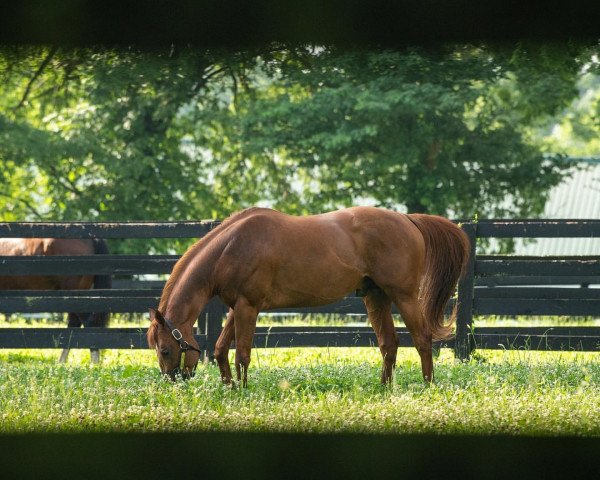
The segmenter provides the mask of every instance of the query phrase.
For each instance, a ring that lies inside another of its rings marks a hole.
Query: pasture
[[[418,355],[414,348],[400,348],[397,367],[391,386],[380,386],[380,355],[377,347],[348,348],[287,348],[254,350],[247,389],[227,387],[221,383],[218,367],[212,365],[200,366],[195,377],[189,381],[170,382],[160,377],[154,351],[104,350],[102,365],[91,365],[89,350],[74,350],[68,364],[57,364],[59,350],[4,350],[0,352],[0,433],[49,432],[244,432],[462,434],[551,435],[600,436],[600,354],[593,352],[551,352],[478,350],[468,362],[456,360],[451,349],[442,349],[436,361],[436,382],[429,387],[423,382]]]
[[[336,341],[338,321],[316,315],[306,326],[334,325],[329,335],[314,336],[307,340],[303,328],[274,348],[254,348],[247,389],[223,386],[217,366],[200,366],[193,380],[173,383],[160,377],[155,352],[147,349],[143,333],[148,327],[147,313],[138,323],[123,324],[115,314],[110,327],[134,327],[141,342],[131,350],[115,349],[116,344],[104,343],[98,348],[106,348],[101,365],[91,365],[88,349],[74,350],[67,365],[58,364],[58,340],[49,337],[39,350],[9,350],[27,345],[25,335],[51,327],[64,327],[64,322],[37,320],[1,322],[12,331],[10,339],[23,336],[23,345],[5,345],[0,352],[0,434],[63,432],[186,432],[418,434],[533,435],[600,437],[600,356],[598,352],[597,320],[576,321],[568,315],[597,317],[598,289],[564,287],[597,282],[598,257],[537,258],[472,255],[467,275],[459,287],[459,313],[456,329],[458,353],[469,361],[458,360],[451,348],[443,348],[435,363],[435,383],[428,387],[423,381],[420,358],[405,330],[399,336],[401,342],[395,374],[389,386],[380,385],[381,354],[364,334],[358,347],[355,334],[345,336],[339,347],[312,347]],[[141,312],[158,302],[156,290],[119,290],[107,291],[97,290],[84,297],[58,291],[61,297],[31,293],[21,296],[12,293],[3,298],[4,312],[78,311],[82,302],[117,312]],[[77,269],[78,273],[113,274],[169,273],[178,257],[153,255],[131,256],[115,255],[65,263],[65,258],[29,261],[4,259],[6,270],[40,274]],[[534,222],[489,222],[469,229],[474,254],[476,238],[568,235],[577,237],[597,235],[598,222],[586,221]],[[158,224],[149,229],[145,225],[113,224],[33,225],[39,229],[58,228],[60,236],[80,236],[96,231],[109,238],[199,236],[198,229],[211,231],[207,223],[180,225]],[[218,310],[214,316],[207,312],[199,338],[210,352],[218,336],[224,312]],[[323,310],[329,313],[365,313],[361,298],[350,298]],[[278,344],[272,337],[283,324],[277,323],[255,339],[256,347]],[[527,315],[514,323],[492,315]],[[29,224],[5,225],[13,236],[16,228],[31,228]],[[536,320],[534,315],[552,315],[552,323]],[[86,329],[69,331],[68,342],[79,333],[86,333]],[[282,348],[293,340],[305,348]],[[538,285],[534,288],[511,288],[515,281],[519,285]],[[561,351],[579,347],[590,352]],[[536,348],[558,350],[539,353]]]

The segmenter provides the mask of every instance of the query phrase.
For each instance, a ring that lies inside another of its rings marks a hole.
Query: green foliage
[[[574,49],[519,47],[514,51],[482,46],[450,46],[431,51],[416,49],[388,52],[321,52],[311,56],[309,64],[285,63],[280,78],[249,99],[243,107],[247,112],[242,120],[245,147],[254,154],[291,160],[293,171],[302,185],[306,211],[351,205],[357,198],[372,199],[378,205],[397,207],[404,205],[410,211],[457,215],[468,218],[478,213],[482,216],[531,216],[542,211],[547,190],[560,181],[566,167],[555,159],[543,158],[539,149],[527,142],[527,126],[556,112],[574,97],[578,65]]]
[[[0,112],[0,163],[13,185],[3,201],[3,211],[13,212],[3,216],[6,221],[27,218],[61,220],[183,220],[204,218],[225,213],[215,201],[205,177],[206,166],[202,157],[187,155],[182,148],[183,133],[178,124],[179,112],[197,98],[206,81],[220,67],[210,53],[199,53],[191,50],[146,52],[137,51],[39,49],[4,50],[2,75],[6,90]],[[145,241],[140,249],[147,250],[149,246]]]
[[[224,216],[232,211],[221,207],[226,202],[213,191],[213,160],[187,148],[190,125],[180,120],[186,112],[218,100],[218,92],[205,98],[208,80],[217,81],[243,67],[245,60],[234,55],[188,49],[166,51],[140,52],[135,50],[33,49],[5,49],[2,53],[2,79],[6,87],[0,111],[0,160],[3,164],[11,162],[26,171],[35,167],[38,191],[44,199],[51,198],[45,208],[38,207],[35,217],[58,220],[183,220]],[[12,192],[12,202],[6,205],[12,210],[23,202],[20,197],[19,190]],[[199,144],[198,148],[211,149],[219,146]]]
[[[572,102],[584,60],[591,58],[595,48],[578,45],[448,45],[432,50],[413,48],[395,51],[338,51],[327,48],[274,46],[257,51],[223,52],[185,48],[152,51],[42,47],[3,47],[0,51],[0,174],[4,187],[0,193],[0,220],[188,220],[222,218],[236,210],[257,204],[271,206],[292,213],[311,213],[364,202],[395,208],[460,216],[531,216],[542,211],[548,189],[559,181],[567,168],[558,158],[541,156],[546,146],[536,132]],[[115,251],[183,249],[177,242],[131,242],[113,247]],[[591,113],[581,121],[580,136],[592,139],[593,118]]]
[[[577,84],[579,90],[579,94],[568,107],[564,109],[561,116],[551,130],[540,128],[533,132],[537,141],[542,144],[544,149],[565,154],[576,157],[600,157],[600,97],[600,77],[597,72],[593,74],[590,67],[580,78]],[[599,70],[599,63],[590,63],[594,71]]]

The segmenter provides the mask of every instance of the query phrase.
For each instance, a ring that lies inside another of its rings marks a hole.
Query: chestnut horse
[[[262,208],[251,208],[235,214],[192,246],[177,262],[163,290],[158,309],[150,311],[151,324],[147,333],[149,345],[156,350],[161,372],[174,378],[180,372],[185,379],[193,374],[199,358],[198,345],[193,336],[193,325],[199,313],[214,295],[230,307],[225,324],[216,344],[215,355],[224,384],[233,382],[227,353],[235,338],[235,365],[238,379],[245,387],[258,311],[288,307],[306,307],[324,305],[340,299],[359,288],[365,292],[364,301],[370,322],[374,329],[383,361],[381,383],[390,383],[396,360],[398,342],[392,318],[392,303],[396,303],[420,356],[423,376],[426,382],[433,381],[432,341],[449,338],[455,317],[456,308],[448,321],[444,322],[444,310],[466,265],[470,249],[468,238],[461,228],[443,217],[420,214],[407,215],[373,207],[355,207],[318,215],[297,217]],[[185,355],[183,372],[180,367],[183,350]]]
[[[63,256],[104,254],[110,253],[104,240],[98,239],[64,239],[42,238],[1,238],[0,243],[0,256],[51,256],[58,255]],[[112,280],[110,275],[18,275],[0,276],[0,290],[81,290],[93,288],[107,289],[112,287]],[[68,313],[68,327],[78,328],[83,325],[87,327],[104,327],[108,325],[109,315],[106,311],[101,313]],[[99,350],[91,349],[92,363],[99,363]],[[60,358],[60,362],[65,362],[70,349],[63,349]]]

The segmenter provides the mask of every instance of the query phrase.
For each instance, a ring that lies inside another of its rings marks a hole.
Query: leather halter
[[[165,324],[169,329],[173,337],[178,343],[181,351],[186,353],[188,350],[192,350],[202,354],[202,351],[191,345],[187,341],[183,339],[183,336],[180,330],[173,325],[173,323],[163,316]]]

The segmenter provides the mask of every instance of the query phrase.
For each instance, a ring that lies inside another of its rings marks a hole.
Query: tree
[[[563,163],[543,157],[532,133],[573,100],[582,56],[582,46],[530,45],[510,46],[454,45],[434,49],[410,48],[394,51],[338,51],[332,48],[274,46],[256,51],[222,52],[181,48],[154,51],[20,47],[4,47],[0,52],[0,174],[6,187],[0,193],[0,213],[2,220],[179,220],[223,217],[234,211],[255,204],[269,205],[291,213],[311,213],[363,202],[415,211],[463,216],[529,216],[541,211],[547,190],[564,175]]]
[[[549,125],[542,125],[533,131],[533,135],[537,142],[541,144],[544,151],[557,152],[574,157],[600,157],[600,62],[597,51],[590,54],[590,61],[583,66],[581,74],[577,82],[578,94],[568,106],[562,110],[553,123]]]
[[[542,211],[548,189],[559,182],[566,171],[561,160],[544,157],[539,147],[528,142],[528,128],[548,118],[567,104],[576,93],[575,84],[581,63],[577,55],[580,47],[522,45],[517,48],[476,46],[449,46],[431,51],[419,49],[385,52],[320,50],[313,53],[308,64],[291,58],[277,66],[278,78],[240,101],[235,114],[239,123],[240,139],[248,158],[265,157],[284,168],[288,179],[294,179],[298,211],[317,211],[350,205],[360,198],[372,200],[377,205],[396,207],[406,206],[407,211],[470,216],[532,216]]]
[[[151,52],[134,50],[33,48],[4,48],[0,57],[0,80],[4,86],[0,107],[0,168],[8,186],[0,198],[0,209],[4,220],[42,219],[57,220],[181,220],[222,216],[230,212],[222,208],[209,183],[209,160],[201,156],[187,154],[185,147],[186,129],[180,122],[181,112],[201,101],[208,83],[243,68],[245,59],[234,53],[197,51],[190,48]]]

